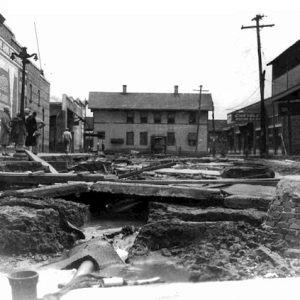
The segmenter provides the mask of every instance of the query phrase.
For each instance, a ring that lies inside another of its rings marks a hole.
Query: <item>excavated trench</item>
[[[266,212],[254,209],[229,209],[224,206],[224,201],[217,199],[201,199],[200,205],[198,200],[183,198],[138,196],[93,192],[81,193],[76,199],[65,197],[66,199],[90,205],[91,218],[85,228],[92,226],[99,229],[127,226],[134,226],[135,237],[131,244],[124,247],[128,253],[126,260],[127,266],[116,275],[131,279],[146,278],[157,276],[168,282],[183,281],[238,280],[260,277],[279,277],[294,276],[298,271],[292,268],[289,261],[283,257],[283,253],[287,249],[287,245],[280,234],[270,229],[266,230],[262,225],[266,217]],[[108,236],[112,245],[122,245],[119,241],[127,238],[120,234]]]
[[[5,242],[10,236],[17,240],[13,246],[18,247],[19,252],[24,250],[39,254],[57,252],[73,247],[80,238],[80,234],[66,226],[65,220],[78,227],[84,233],[86,242],[98,238],[110,243],[125,263],[115,268],[113,264],[103,271],[105,276],[121,276],[127,279],[143,279],[158,276],[166,282],[228,280],[238,280],[259,277],[286,277],[300,274],[300,270],[292,266],[290,261],[283,256],[287,246],[280,233],[262,226],[268,213],[264,210],[251,208],[241,209],[231,209],[225,207],[223,198],[202,198],[201,201],[190,198],[155,196],[136,196],[104,192],[88,191],[61,197],[57,199],[28,199],[20,198],[0,199],[0,208],[9,211],[14,202],[22,212],[22,221],[15,223],[15,219],[10,219],[10,227],[5,231],[2,226],[0,237]],[[58,230],[51,225],[56,222],[64,230]],[[22,236],[21,231],[27,227],[31,230]],[[0,225],[8,221],[0,215]],[[37,223],[32,221],[37,218]]]

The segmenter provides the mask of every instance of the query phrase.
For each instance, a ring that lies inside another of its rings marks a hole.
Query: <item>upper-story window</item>
[[[175,122],[175,113],[173,112],[168,112],[167,115],[167,123],[170,124],[174,124]]]
[[[197,114],[196,112],[190,112],[189,115],[189,124],[196,124]]]
[[[140,112],[140,123],[148,123],[148,113],[146,112]]]
[[[29,87],[29,102],[32,103],[33,101],[33,91],[32,84],[30,84]]]
[[[38,106],[42,105],[41,104],[40,102],[41,102],[40,90],[38,90]]]
[[[127,111],[127,123],[134,123],[134,112],[132,111]]]
[[[161,122],[161,112],[154,112],[153,117],[155,125],[156,124],[160,124]]]

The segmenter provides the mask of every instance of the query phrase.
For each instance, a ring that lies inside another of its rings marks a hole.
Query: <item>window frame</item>
[[[160,112],[153,112],[153,123],[156,124],[161,124],[162,122],[161,123],[162,119],[162,113]],[[155,118],[158,117],[160,118]]]
[[[146,131],[142,131],[144,132],[140,132],[140,146],[147,146],[148,144],[148,132]]]
[[[173,112],[169,111],[168,113],[167,111],[167,123],[170,124],[175,124],[175,112]],[[171,115],[171,119],[170,117]]]
[[[166,142],[167,146],[175,146],[176,144],[175,132],[171,131],[170,131],[168,132],[167,133],[167,137]]]
[[[135,145],[134,144],[134,131],[128,131],[130,132],[126,132],[126,145],[131,146]],[[130,139],[130,135],[132,134],[132,136]]]

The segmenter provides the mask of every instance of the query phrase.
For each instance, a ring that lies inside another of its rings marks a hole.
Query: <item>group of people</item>
[[[38,139],[41,134],[41,129],[46,125],[41,119],[37,117],[37,113],[35,111],[31,111],[29,108],[25,108],[24,113],[24,119],[20,113],[16,117],[11,119],[9,107],[5,106],[1,115],[0,122],[1,120],[0,141],[2,148],[2,156],[8,156],[7,147],[10,143],[14,143],[16,147],[23,145],[25,139],[25,146],[31,151],[37,154],[38,148]]]

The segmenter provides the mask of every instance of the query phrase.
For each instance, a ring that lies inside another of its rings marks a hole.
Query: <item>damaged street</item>
[[[82,157],[71,162],[67,172],[50,173],[49,169],[45,168],[47,155],[30,171],[26,171],[30,162],[20,162],[13,171],[9,162],[3,164],[0,180],[5,187],[0,197],[0,250],[1,272],[4,276],[20,270],[29,269],[45,275],[55,271],[58,279],[70,278],[63,288],[59,283],[56,287],[38,289],[39,297],[46,300],[52,294],[61,297],[68,295],[71,290],[96,286],[100,287],[160,283],[226,281],[265,278],[276,278],[297,277],[300,273],[299,231],[298,218],[298,177],[294,175],[299,169],[297,161],[279,160],[256,160],[237,158],[194,158],[169,156],[164,158],[136,154],[132,155],[113,155]],[[52,174],[58,177],[58,182],[68,175],[75,175],[68,183],[36,184],[37,179]],[[9,183],[5,183],[6,177],[1,176],[5,172],[31,178],[35,176],[35,181],[25,180],[21,183],[16,177],[11,177]],[[62,156],[55,159],[66,159]],[[99,178],[90,179],[94,175]]]

